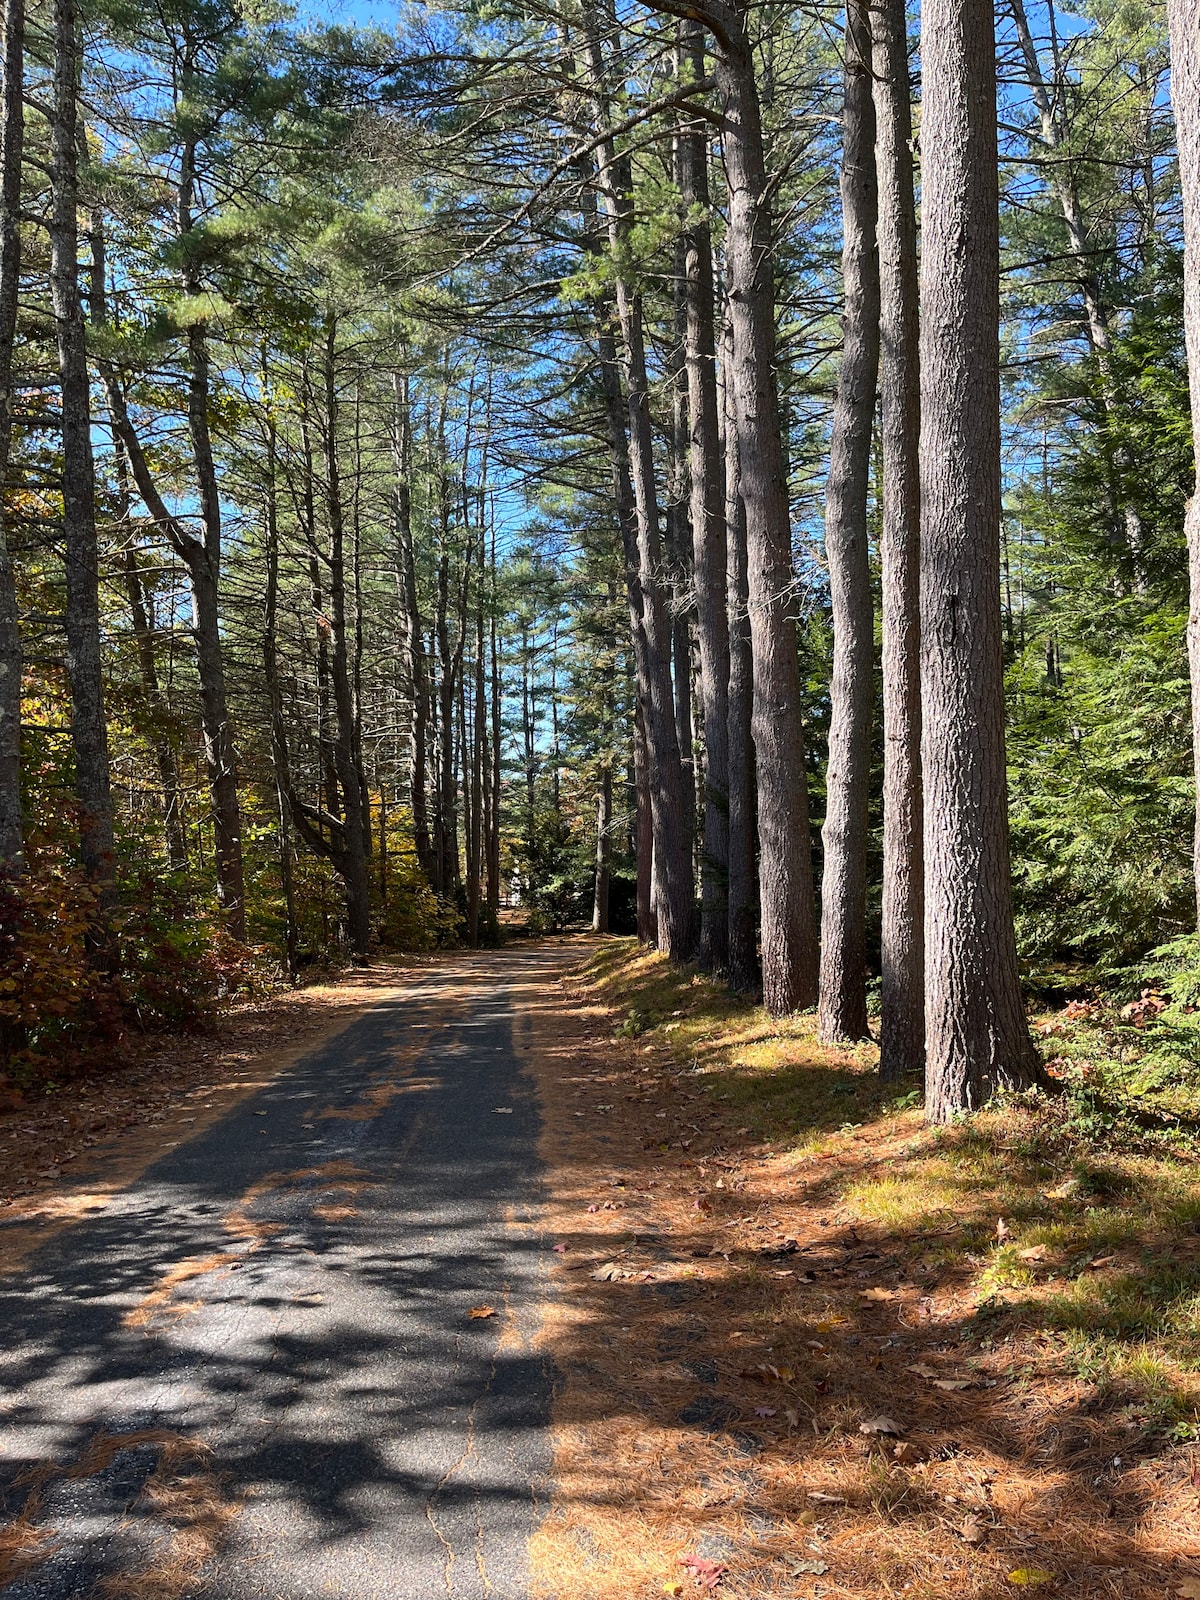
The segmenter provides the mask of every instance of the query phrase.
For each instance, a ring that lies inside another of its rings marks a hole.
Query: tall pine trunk
[[[334,756],[343,804],[341,847],[336,863],[345,888],[349,942],[353,957],[362,962],[368,957],[370,938],[370,891],[368,865],[369,816],[365,815],[361,777],[356,760],[356,709],[350,664],[346,609],[345,529],[338,451],[338,396],[336,384],[336,320],[326,317],[324,358],[326,491],[330,541],[328,559],[330,593],[331,671],[336,727]]]
[[[235,938],[245,939],[245,892],[238,779],[232,722],[228,707],[223,644],[220,629],[220,584],[223,534],[220,496],[209,426],[211,387],[207,332],[202,319],[192,319],[187,329],[188,373],[188,425],[195,470],[202,539],[189,539],[182,550],[190,572],[206,766],[212,800],[218,897],[228,928]],[[193,243],[196,176],[196,145],[190,138],[182,149],[177,197],[177,218],[182,256],[182,287],[186,298],[197,298],[204,294]],[[192,68],[190,58],[185,56],[180,92],[186,97]]]
[[[718,412],[712,248],[706,139],[699,124],[685,120],[678,137],[681,197],[685,211],[684,255],[688,413],[690,429],[690,515],[696,598],[705,761],[699,962],[704,971],[725,970],[729,957],[728,913],[729,847],[728,697],[730,651],[726,588],[727,545]],[[703,33],[699,24],[691,21],[680,23],[682,63],[695,83],[704,79]]]
[[[151,727],[151,736],[163,799],[163,822],[169,868],[177,873],[187,868],[187,850],[181,803],[181,781],[176,751],[169,732],[170,714],[159,680],[155,655],[155,630],[139,565],[139,548],[131,543],[123,553],[123,574],[146,708]]]
[[[723,342],[725,361],[725,444],[727,561],[726,586],[730,667],[727,692],[728,812],[728,975],[732,987],[745,993],[754,990],[760,982],[755,928],[756,832],[753,773],[754,755],[751,734],[753,691],[752,647],[749,622],[745,510],[741,495],[736,428],[728,377],[732,339],[727,325]]]
[[[103,691],[99,605],[99,562],[95,510],[95,482],[91,435],[90,389],[78,261],[77,92],[79,66],[76,0],[55,0],[53,10],[54,68],[52,142],[51,289],[56,328],[61,397],[63,534],[65,553],[67,649],[71,696],[71,726],[82,865],[97,889],[102,910],[111,903],[114,891],[115,861],[107,733]]]
[[[709,11],[717,41],[716,75],[725,119],[723,144],[729,196],[726,247],[727,294],[734,349],[730,374],[737,439],[739,481],[746,526],[749,612],[753,659],[753,739],[756,757],[763,996],[769,1013],[780,1016],[810,1006],[817,998],[818,952],[796,626],[792,603],[791,529],[775,365],[776,339],[770,202],[754,58],[742,10],[722,5]]]
[[[435,872],[429,825],[426,779],[429,709],[429,683],[418,588],[411,511],[412,437],[408,377],[394,374],[395,413],[393,446],[395,473],[394,500],[401,596],[405,618],[405,664],[411,703],[409,786],[415,849],[419,865],[432,884]]]
[[[1184,218],[1184,318],[1189,377],[1196,480],[1186,514],[1186,532],[1189,557],[1190,603],[1187,635],[1191,684],[1193,743],[1195,770],[1200,785],[1200,0],[1168,0],[1168,21],[1171,57],[1171,96],[1174,110]],[[1200,917],[1200,805],[1194,847],[1194,869],[1198,910]]]
[[[841,174],[843,231],[844,343],[833,421],[825,513],[825,547],[829,575],[834,647],[827,773],[827,807],[823,833],[824,855],[819,1016],[819,1037],[827,1043],[867,1037],[865,932],[874,658],[874,625],[867,523],[873,426],[879,362],[880,281],[876,237],[875,117],[871,76],[871,18],[867,0],[848,0],[845,23],[843,152]]]
[[[993,9],[990,0],[926,0],[922,13],[923,108],[922,113],[923,239],[921,270],[921,600],[923,732],[922,761],[925,782],[927,1117],[937,1123],[982,1106],[996,1089],[1026,1087],[1039,1075],[1019,985],[1012,914],[1006,790],[999,564],[1001,501],[996,63]]]
[[[873,14],[877,173],[879,189],[878,235],[881,285],[882,523],[883,860],[881,967],[880,1073],[891,1081],[924,1066],[924,985],[919,562],[920,532],[919,448],[920,408],[918,280],[910,86],[905,0],[882,0]]]
[[[25,861],[20,786],[21,689],[22,658],[15,579],[8,535],[5,493],[11,449],[14,401],[14,353],[21,261],[20,224],[24,122],[24,0],[5,0],[0,55],[0,874],[19,872]]]
[[[597,792],[596,838],[592,927],[596,933],[607,933],[609,929],[609,911],[612,809],[612,776],[611,761],[605,759]]]
[[[637,569],[641,628],[635,632],[635,649],[648,757],[646,773],[652,814],[654,895],[658,947],[674,961],[686,960],[693,949],[694,880],[685,820],[685,792],[671,681],[671,634],[661,579],[662,556],[644,340],[642,300],[629,275],[626,259],[633,221],[629,157],[617,153],[611,138],[600,142],[600,188],[614,270],[614,295],[621,338],[627,450],[637,539]],[[590,4],[584,12],[588,76],[598,118],[609,117],[608,75],[600,40],[599,20]]]
[[[284,963],[290,980],[295,982],[299,969],[299,943],[291,836],[291,783],[286,721],[278,673],[277,632],[279,577],[279,541],[277,503],[277,439],[275,423],[269,408],[266,421],[267,439],[267,476],[265,486],[264,550],[266,567],[264,590],[262,653],[271,735],[272,761],[275,784],[280,879],[284,902]]]

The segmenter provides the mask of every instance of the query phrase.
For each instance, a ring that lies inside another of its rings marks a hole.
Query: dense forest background
[[[196,0],[7,3],[2,322],[12,316],[5,442],[0,679],[20,673],[19,819],[8,813],[0,997],[9,1074],[125,1029],[192,1022],[227,995],[339,955],[500,940],[510,904],[547,930],[582,920],[648,936],[650,802],[608,381],[635,308],[644,346],[645,467],[662,516],[654,586],[681,772],[680,846],[704,881],[708,751],[697,584],[686,291],[700,251],[709,264],[721,447],[728,464],[727,171],[710,44],[674,7],[447,5],[402,11],[395,32],[318,24],[281,7]],[[1130,0],[1010,1],[997,12],[1003,498],[1000,571],[1016,942],[1027,994],[1060,1002],[1105,987],[1128,997],[1196,961],[1185,507],[1195,484],[1183,318],[1183,221],[1163,8]],[[832,432],[843,364],[845,124],[852,40],[839,7],[766,5],[745,12],[764,133],[780,431],[790,523],[807,798],[819,886],[835,640],[826,523]],[[866,974],[878,988],[883,887],[882,441],[872,388],[864,465],[872,679],[865,907]],[[921,62],[909,17],[920,194]],[[735,659],[746,617],[728,612]]]

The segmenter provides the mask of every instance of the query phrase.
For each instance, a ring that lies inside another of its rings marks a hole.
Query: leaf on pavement
[[[474,1320],[479,1319],[486,1319],[496,1315],[495,1307],[485,1304],[470,1309],[469,1313],[470,1319]]]

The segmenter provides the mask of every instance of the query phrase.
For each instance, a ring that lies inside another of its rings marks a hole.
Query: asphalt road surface
[[[538,1224],[538,1107],[521,1059],[533,1005],[544,1004],[572,957],[561,949],[535,948],[468,957],[401,979],[403,993],[385,999],[193,1139],[166,1154],[100,1212],[46,1242],[17,1275],[0,1280],[0,1481],[11,1544],[52,1531],[51,1553],[1,1590],[5,1600],[64,1600],[101,1588],[110,1595],[184,1592],[218,1600],[344,1596],[360,1600],[517,1600],[528,1593],[527,1542],[545,1506],[551,1366],[535,1342],[549,1251]]]

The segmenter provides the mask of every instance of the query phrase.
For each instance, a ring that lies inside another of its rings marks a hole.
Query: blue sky
[[[372,24],[390,29],[395,26],[399,8],[398,0],[298,0],[297,9],[301,16],[325,22],[338,22],[366,25]]]

